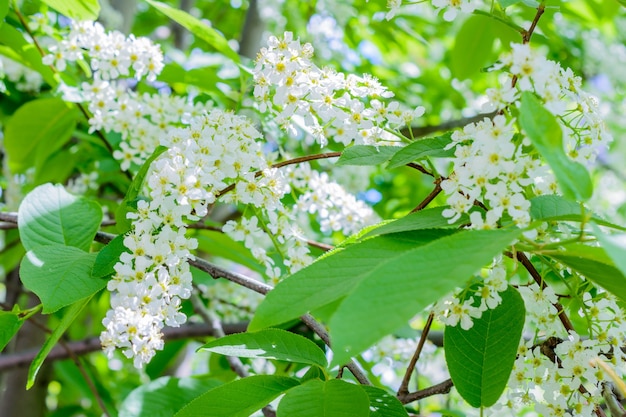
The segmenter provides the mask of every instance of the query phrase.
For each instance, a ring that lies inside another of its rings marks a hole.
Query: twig
[[[449,393],[454,384],[450,378],[440,383],[413,393],[410,393],[401,399],[399,399],[403,404],[407,404],[425,398],[435,395],[441,394],[445,394]]]
[[[404,397],[409,393],[408,386],[412,375],[426,340],[427,340],[428,336],[434,318],[434,314],[435,313],[431,312],[428,317],[424,327],[414,354],[411,359],[409,363],[400,387],[397,392],[398,399]]]
[[[441,185],[442,178],[439,178],[435,180],[436,185],[435,187],[427,197],[410,212],[412,213],[423,210],[426,207],[440,194],[442,190]]]
[[[432,173],[424,168],[424,167],[416,163],[411,162],[411,163],[406,164],[407,166],[415,169],[423,173],[432,177],[434,177],[433,173]]]
[[[288,165],[297,164],[314,160],[340,157],[342,152],[329,152],[331,153],[326,153],[309,155],[288,160],[277,163],[272,165],[271,168],[280,168]],[[216,199],[227,193],[231,191],[236,187],[236,183],[233,183],[221,190],[216,193],[215,196]],[[262,175],[263,171],[258,171],[255,173],[255,177],[258,177]]]
[[[543,278],[539,273],[532,263],[528,258],[523,252],[516,252],[515,257],[525,268],[533,278],[536,283],[540,286],[541,290],[544,290],[547,286]],[[575,330],[562,305],[558,302],[553,304],[556,309],[558,313],[558,316],[564,327],[568,333]],[[505,255],[512,257],[512,253],[506,251]]]

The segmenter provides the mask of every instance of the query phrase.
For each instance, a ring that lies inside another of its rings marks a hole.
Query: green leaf
[[[526,91],[522,93],[519,121],[522,127],[539,153],[544,157],[552,169],[559,185],[565,197],[574,200],[586,200],[590,198],[593,192],[593,186],[587,169],[582,165],[569,159],[563,150],[562,131],[554,115],[549,112],[532,93]]]
[[[387,169],[391,169],[405,165],[408,163],[422,159],[429,156],[434,157],[450,157],[454,156],[454,149],[443,150],[447,145],[451,143],[451,133],[447,133],[440,136],[430,138],[418,139],[395,153],[388,164]]]
[[[326,381],[312,380],[287,392],[279,404],[277,411],[277,417],[369,417],[369,399],[367,394],[360,386],[336,379]]]
[[[494,37],[491,19],[485,16],[473,15],[467,19],[457,34],[455,43],[451,55],[451,69],[453,76],[462,80],[471,77],[480,71],[487,64],[493,48]]]
[[[9,1],[7,0],[3,0],[1,1],[0,2],[0,25],[2,25],[2,23],[8,12],[9,8]]]
[[[441,213],[450,206],[441,206],[426,209],[409,214],[399,219],[391,221],[371,231],[364,235],[365,238],[379,235],[424,229],[435,228],[457,228],[460,224],[469,223],[469,216],[462,214],[458,220],[451,224],[448,221]]]
[[[600,225],[626,231],[626,227],[620,226],[613,223],[609,222],[594,214],[585,208],[583,220],[583,209],[580,204],[564,198],[558,195],[541,195],[530,200],[531,205],[530,212],[532,220],[553,221],[574,221],[578,222],[591,220]]]
[[[485,311],[480,319],[473,319],[474,326],[468,330],[463,330],[460,324],[454,327],[446,326],[444,334],[444,341],[446,362],[453,382],[460,395],[473,407],[489,407],[497,401],[507,384],[516,356],[523,328],[525,316],[524,302],[518,292],[510,286],[505,292],[501,293],[502,303],[494,309]]]
[[[626,276],[614,265],[612,260],[602,247],[593,247],[580,244],[569,244],[563,246],[562,250],[553,252],[547,255],[562,263],[566,266],[576,271],[615,295],[626,302]],[[617,251],[614,255],[620,255]]]
[[[46,340],[40,351],[31,364],[29,368],[27,383],[26,388],[30,389],[34,384],[36,376],[45,359],[55,345],[66,330],[90,300],[91,296],[77,302],[65,310],[62,320],[54,329],[51,335]]]
[[[339,166],[344,165],[355,165],[359,166],[378,165],[383,163],[389,160],[399,148],[394,146],[383,146],[355,145],[345,149],[335,164]]]
[[[4,143],[8,156],[10,169],[17,174],[31,167],[35,167],[38,171],[48,158],[69,140],[76,127],[76,110],[57,98],[41,98],[29,102],[21,106],[6,123]]]
[[[306,313],[328,305],[350,293],[360,281],[364,279],[378,265],[408,251],[451,233],[451,231],[439,230],[424,230],[420,231],[379,236],[345,248],[336,250],[282,281],[269,293],[259,306],[247,330],[253,331],[283,323],[297,318]]]
[[[20,328],[23,322],[16,313],[12,312],[4,311],[0,311],[0,352],[3,350]]]
[[[152,0],[146,0],[148,3],[167,16],[184,27],[197,37],[203,40],[218,51],[238,64],[240,60],[239,55],[232,49],[223,35],[198,19],[181,10],[176,9],[161,2]]]
[[[100,6],[97,0],[41,0],[60,13],[79,21],[82,20],[97,20],[100,10]]]
[[[596,225],[592,223],[591,226],[595,235],[608,256],[619,270],[623,276],[626,276],[626,234],[612,235],[605,235]]]
[[[194,237],[198,240],[198,249],[215,256],[233,261],[260,273],[264,273],[265,269],[252,255],[251,251],[241,243],[233,240],[230,236],[220,232],[207,230],[203,230]]]
[[[365,273],[362,279],[341,303],[329,323],[333,352],[333,364],[342,364],[347,362],[351,356],[358,354],[386,335],[400,328],[417,313],[455,288],[464,286],[473,274],[499,254],[522,232],[518,229],[500,230],[470,230],[443,237],[427,244],[418,246],[410,250],[393,254],[381,259],[375,267]],[[339,280],[351,274],[351,270],[347,268],[332,277]],[[355,325],[355,323],[366,323],[366,325]]]
[[[45,184],[36,188],[25,197],[18,210],[18,226],[22,243],[27,250],[31,250],[39,246],[58,244],[76,247],[84,251],[89,249],[102,220],[102,209],[96,202],[70,194],[60,185]]]
[[[51,313],[84,298],[92,295],[106,286],[108,281],[92,277],[91,272],[96,258],[96,254],[87,253],[75,247],[58,245],[38,246],[26,253],[20,268],[20,277],[26,288],[32,291],[39,297],[43,304],[43,314]]]
[[[115,273],[114,266],[119,260],[121,254],[130,251],[124,246],[123,242],[126,235],[118,235],[112,240],[101,250],[97,254],[96,259],[91,274],[94,278],[103,278]]]
[[[298,385],[295,379],[285,377],[268,375],[256,375],[237,380],[217,387],[198,397],[183,407],[180,411],[176,413],[174,417],[247,417],[254,412],[266,406],[285,391]]]
[[[266,329],[258,332],[234,334],[219,338],[202,346],[199,350],[205,350],[229,356],[273,359],[306,364],[317,365],[324,368],[328,365],[324,352],[312,341],[302,336],[281,329]]]
[[[500,5],[504,8],[508,7],[517,3],[521,1],[522,0],[499,0]]]
[[[10,24],[0,25],[0,44],[7,46],[0,48],[1,53],[41,74],[45,81],[52,87],[56,87],[57,83],[54,73],[51,68],[43,64],[41,55],[34,44],[25,39],[23,33],[18,30]]]
[[[143,417],[172,416],[177,412],[186,404],[209,390],[221,385],[221,382],[214,380],[206,380],[195,378],[175,378],[167,376],[154,380],[147,384],[141,386],[131,392],[122,403],[119,409],[118,417]]]
[[[368,394],[370,403],[370,417],[408,417],[408,413],[400,401],[393,395],[382,389],[372,386],[362,385],[361,388]]]
[[[121,234],[125,233],[131,229],[131,222],[126,216],[128,212],[136,211],[136,203],[142,189],[145,178],[153,161],[157,159],[160,155],[166,151],[168,147],[162,146],[158,146],[147,160],[143,164],[133,179],[125,196],[120,205],[116,211],[115,216],[119,233]]]

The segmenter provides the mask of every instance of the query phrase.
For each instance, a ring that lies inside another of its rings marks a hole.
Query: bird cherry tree
[[[0,4],[2,163],[1,262],[4,292],[0,317],[0,369],[28,368],[19,388],[6,376],[3,407],[21,416],[17,398],[33,387],[42,386],[46,409],[55,416],[336,416],[499,415],[624,416],[626,254],[620,143],[626,79],[619,69],[626,61],[622,35],[626,20],[621,4],[613,1],[388,1],[263,1],[179,4],[148,0],[138,3],[132,34],[113,28],[123,18],[109,2],[90,0],[40,0]],[[35,326],[40,338],[25,332]],[[19,351],[24,339],[32,349]]]

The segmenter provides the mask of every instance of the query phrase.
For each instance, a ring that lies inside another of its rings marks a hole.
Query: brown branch
[[[516,252],[515,257],[520,262],[533,278],[536,283],[540,286],[541,290],[544,290],[547,286],[543,278],[539,273],[532,263],[528,258],[523,252]],[[558,302],[553,305],[557,310],[559,318],[564,327],[568,333],[575,330],[562,305]],[[512,258],[514,256],[509,252],[504,254]]]
[[[422,350],[429,333],[434,318],[434,314],[435,313],[431,312],[428,317],[424,327],[414,354],[411,359],[408,366],[403,379],[400,387],[397,392],[397,397],[402,398],[409,394],[408,387],[412,374],[418,361]]]
[[[433,173],[432,173],[424,168],[424,167],[416,163],[411,162],[411,163],[406,164],[407,166],[415,169],[423,173],[432,177],[434,177]]]
[[[166,341],[178,340],[188,338],[213,336],[212,330],[208,325],[198,324],[189,324],[176,328],[165,328],[162,332]],[[40,349],[33,349],[15,353],[7,354],[0,354],[0,373],[15,368],[28,366],[37,355]],[[101,345],[99,337],[91,337],[82,340],[65,342],[67,346],[76,356],[80,356],[99,351],[101,350]],[[70,358],[69,353],[61,346],[55,346],[47,356],[46,361],[64,360]],[[223,324],[222,326],[226,334],[240,333],[245,332],[248,324],[247,322],[239,322],[241,323]]]
[[[412,213],[423,210],[426,207],[440,194],[442,190],[441,185],[443,178],[439,178],[435,180],[435,187],[427,197],[410,212]]]
[[[450,378],[440,383],[413,393],[409,393],[404,397],[399,399],[403,404],[407,404],[416,401],[435,395],[441,394],[445,394],[449,393],[454,384]]]
[[[341,156],[341,152],[329,152],[331,153],[316,154],[295,158],[277,163],[272,165],[271,168],[280,168],[288,165],[297,164],[314,160],[323,159],[333,158]],[[236,183],[233,183],[221,190],[216,193],[215,196],[216,199],[227,193],[231,191],[236,187]],[[263,171],[257,171],[255,174],[255,178],[262,175]]]

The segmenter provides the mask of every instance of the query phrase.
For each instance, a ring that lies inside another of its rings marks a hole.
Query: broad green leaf
[[[104,278],[114,273],[114,266],[119,260],[121,254],[130,251],[124,246],[123,242],[125,237],[123,234],[117,236],[112,240],[101,250],[97,254],[91,275],[96,278]]]
[[[493,48],[494,36],[492,29],[492,20],[485,16],[473,15],[466,20],[456,36],[456,40],[451,55],[451,68],[452,73],[456,78],[463,79],[470,78],[488,64],[488,60],[491,54]]]
[[[221,382],[214,380],[206,380],[195,378],[175,378],[167,376],[159,378],[132,391],[126,398],[121,405],[119,409],[118,417],[145,417],[172,416],[177,412],[186,404],[209,390],[221,385]]]
[[[605,235],[595,224],[591,224],[593,230],[595,235],[608,256],[619,270],[623,276],[626,276],[626,234],[612,235]]]
[[[564,198],[558,195],[541,195],[530,200],[531,205],[530,212],[532,220],[555,221],[574,221],[579,222],[583,221],[583,209],[580,204]],[[605,226],[622,230],[626,230],[626,228],[609,222],[594,214],[585,208],[584,213],[585,221],[591,219],[599,225]]]
[[[60,13],[79,21],[82,20],[97,20],[100,12],[100,6],[97,0],[41,0]]]
[[[302,336],[280,329],[266,329],[258,332],[234,334],[219,338],[204,345],[198,350],[205,350],[229,356],[273,359],[315,365],[325,368],[327,364],[325,353],[312,341]]]
[[[389,160],[400,148],[393,146],[383,146],[355,145],[345,149],[335,164],[339,166],[344,165],[357,165],[364,166],[381,164]]]
[[[336,379],[327,381],[313,380],[286,392],[277,409],[277,417],[369,417],[369,398],[367,394],[360,386]]]
[[[450,157],[454,156],[454,149],[444,150],[445,146],[451,143],[451,133],[447,133],[440,136],[430,138],[418,139],[395,153],[388,164],[387,169],[391,169],[405,165],[408,163],[422,159],[429,156],[434,157]]]
[[[563,246],[562,250],[547,254],[552,258],[562,263],[566,266],[576,271],[615,295],[626,302],[626,277],[614,264],[603,247],[593,247],[580,244],[569,244]]]
[[[350,357],[358,354],[386,335],[391,333],[404,325],[417,313],[455,288],[465,286],[472,275],[489,263],[510,244],[522,232],[518,229],[500,230],[472,230],[456,233],[406,251],[397,253],[380,260],[376,266],[368,271],[341,303],[329,323],[333,352],[333,364],[342,364],[347,362]],[[349,269],[344,269],[341,276],[334,275],[336,280],[352,274]],[[355,325],[355,323],[366,323],[366,325]]]
[[[41,98],[29,102],[21,106],[8,121],[5,128],[4,144],[9,158],[9,165],[12,171],[17,173],[22,172],[31,167],[40,168],[50,156],[68,141],[76,127],[76,110],[58,98]]]
[[[217,387],[201,395],[183,407],[180,411],[176,413],[174,417],[247,417],[254,412],[264,407],[284,392],[298,385],[295,379],[280,376],[264,375],[256,375],[237,380]]]
[[[225,259],[231,260],[259,273],[264,273],[265,269],[252,255],[251,251],[241,243],[233,240],[230,236],[216,231],[204,230],[193,237],[197,239],[199,249],[214,256],[221,257]]]
[[[524,302],[518,292],[510,286],[505,292],[501,293],[502,301],[500,305],[494,309],[485,311],[480,319],[473,319],[473,327],[468,330],[463,330],[460,324],[454,327],[446,326],[444,334],[445,355],[448,368],[452,380],[460,395],[473,407],[488,407],[492,405],[498,400],[508,381],[516,356],[523,328],[525,316]]]
[[[364,237],[370,237],[378,235],[424,229],[435,228],[455,228],[464,223],[469,223],[469,217],[465,214],[461,215],[457,221],[451,224],[447,221],[449,220],[442,215],[442,212],[449,207],[447,206],[428,208],[417,212],[411,213],[399,219],[385,223],[385,224],[367,233]]]
[[[23,322],[16,313],[12,312],[4,311],[0,311],[0,352],[3,350],[20,328]]]
[[[218,51],[238,64],[240,60],[239,55],[232,49],[223,35],[216,30],[196,18],[181,10],[177,9],[158,1],[151,0],[147,0],[148,3],[167,16],[184,27],[197,37],[203,40]]]
[[[361,388],[366,392],[369,397],[370,405],[370,417],[408,417],[408,413],[402,404],[395,395],[393,395],[382,389],[372,386],[362,385]]]
[[[70,194],[60,185],[45,184],[36,188],[26,196],[20,205],[18,212],[18,226],[22,243],[27,250],[31,250],[39,246],[59,244],[75,247],[85,251],[89,249],[102,220],[102,209],[96,202]]]
[[[361,280],[368,276],[375,267],[415,248],[452,233],[445,230],[423,230],[419,231],[378,236],[342,249],[338,249],[282,281],[269,293],[259,306],[248,328],[251,331],[280,324],[297,318],[306,313],[330,304],[351,292]]]
[[[2,25],[2,23],[8,12],[9,8],[9,1],[7,0],[3,0],[1,1],[0,2],[0,25]]]
[[[504,8],[508,7],[517,3],[521,1],[522,0],[499,0],[500,5]]]
[[[590,176],[586,168],[582,165],[569,159],[563,150],[562,131],[554,115],[544,108],[538,99],[531,92],[523,92],[522,95],[519,120],[522,127],[539,153],[544,157],[552,169],[564,196],[572,200],[586,200],[590,198],[593,191],[593,187]]]
[[[116,211],[115,215],[118,231],[122,234],[130,230],[131,226],[131,222],[126,216],[128,212],[136,211],[136,203],[142,189],[145,178],[152,163],[163,153],[168,149],[164,146],[158,146],[147,160],[143,164],[133,179],[125,196],[120,205]]]
[[[24,38],[24,34],[8,23],[0,26],[0,44],[7,46],[0,47],[0,53],[28,67],[41,74],[46,82],[52,87],[56,87],[57,83],[54,73],[51,68],[43,64],[41,56],[35,45]]]
[[[92,297],[88,297],[73,304],[65,310],[62,320],[54,329],[50,336],[46,340],[42,348],[29,367],[28,378],[26,388],[30,389],[34,384],[36,376],[45,359],[52,349],[56,344],[66,330],[90,300]]]
[[[75,247],[58,245],[38,246],[26,253],[20,268],[20,277],[25,287],[35,293],[43,303],[43,314],[51,313],[84,298],[92,295],[106,286],[107,280],[92,277],[91,272],[96,258],[96,254],[87,253]]]

